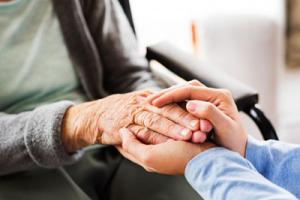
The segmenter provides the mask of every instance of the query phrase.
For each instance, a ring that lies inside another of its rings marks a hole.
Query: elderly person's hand
[[[112,95],[102,99],[95,101],[80,104],[69,108],[64,117],[62,132],[62,140],[65,147],[68,152],[73,152],[83,147],[97,143],[104,144],[112,144],[116,145],[122,143],[118,132],[121,127],[126,127],[135,132],[138,138],[145,143],[160,143],[165,141],[169,138],[180,140],[190,140],[194,131],[195,135],[204,135],[203,131],[205,132],[210,131],[211,125],[206,122],[207,126],[202,127],[202,133],[200,130],[200,124],[199,119],[190,114],[176,104],[172,104],[159,108],[152,106],[147,102],[146,97],[151,94],[148,92],[145,91],[141,92],[135,92],[123,94]]]
[[[163,143],[154,145],[147,145],[142,143],[135,137],[134,133],[125,128],[119,130],[122,137],[122,147],[116,147],[122,155],[130,160],[143,167],[146,171],[153,172],[174,175],[179,175],[183,174],[187,164],[192,158],[201,153],[216,146],[212,143],[207,142],[200,144],[196,144],[184,141],[178,141],[170,139]]]
[[[160,107],[173,103],[189,100],[186,107],[189,112],[195,116],[210,121],[213,126],[215,134],[214,137],[214,141],[219,145],[239,153],[243,156],[245,155],[245,151],[247,139],[247,134],[242,124],[237,108],[230,92],[230,91],[223,89],[218,89],[208,88],[198,82],[196,85],[194,80],[192,84],[188,84],[175,87],[164,90],[161,91],[148,97],[148,101],[154,105]]]

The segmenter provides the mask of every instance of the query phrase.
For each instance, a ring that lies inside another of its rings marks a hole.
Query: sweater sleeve
[[[259,141],[250,136],[249,135],[248,139],[246,151],[246,159],[248,159],[260,174],[262,174],[265,178],[296,195],[298,197],[300,197],[300,147],[299,145],[290,144],[283,142],[273,140],[265,141]]]
[[[185,175],[188,181],[197,192],[205,199],[218,200],[218,199],[229,200],[239,199],[248,200],[290,200],[297,199],[294,195],[266,179],[258,173],[251,163],[236,153],[223,148],[218,147],[206,151],[193,158],[188,164],[186,168]]]
[[[99,52],[101,56],[101,60],[103,65],[104,83],[106,90],[112,93],[122,93],[147,89],[159,90],[161,87],[157,81],[156,82],[149,68],[149,64],[144,55],[139,51],[137,40],[121,6],[117,0],[108,0],[98,1],[89,1],[85,2],[85,12],[90,16],[86,19],[89,26],[89,29],[94,39]]]
[[[19,171],[26,170],[36,167],[54,168],[59,166],[73,163],[83,154],[79,152],[70,155],[65,152],[60,136],[61,126],[64,114],[68,107],[73,103],[66,101],[56,103],[39,107],[30,112],[25,112],[18,114],[10,114],[0,113],[0,139],[1,143],[0,148],[0,175],[3,175]]]

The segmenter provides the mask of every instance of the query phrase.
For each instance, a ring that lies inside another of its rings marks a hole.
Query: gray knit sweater
[[[6,174],[17,171],[30,169],[39,166],[41,167],[52,168],[67,164],[73,163],[83,154],[79,152],[69,156],[65,151],[60,139],[60,129],[65,110],[73,103],[66,101],[60,102],[36,108],[34,111],[21,113],[16,115],[0,114],[0,139],[1,143],[0,148],[0,175]]]
[[[121,93],[148,88],[158,88],[157,83],[153,80],[148,68],[148,64],[144,57],[138,53],[135,37],[119,4],[114,0],[93,0],[85,1],[75,0],[71,1],[67,0],[53,0],[70,56],[82,85],[87,95],[91,99],[95,99],[103,97],[110,93]],[[18,171],[27,170],[36,167],[54,168],[60,166],[73,163],[80,158],[82,152],[78,152],[72,155],[68,155],[65,151],[60,138],[60,131],[63,118],[66,109],[72,105],[72,102],[64,101],[39,107],[32,111],[18,114],[12,114],[0,113],[0,175],[7,174]]]

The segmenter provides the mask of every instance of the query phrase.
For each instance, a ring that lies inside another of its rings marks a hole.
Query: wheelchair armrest
[[[170,44],[165,42],[162,42],[152,46],[147,47],[147,52],[146,56],[148,60],[155,60],[160,63],[174,73],[186,80],[196,79],[205,84],[206,86],[216,88],[225,88],[231,91],[236,103],[239,110],[244,111],[248,109],[258,103],[258,94],[255,90],[220,71],[220,70],[204,64],[198,59],[192,55],[178,49]]]

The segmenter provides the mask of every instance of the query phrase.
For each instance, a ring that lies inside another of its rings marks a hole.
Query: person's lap
[[[109,190],[110,200],[115,200],[126,199],[137,200],[141,199],[146,200],[181,200],[185,199],[190,200],[201,200],[200,196],[196,193],[186,181],[183,176],[172,176],[150,173],[146,172],[142,167],[136,165],[129,161],[124,159],[121,163],[110,185]]]
[[[133,200],[137,199],[150,200],[162,200],[166,199],[179,200],[185,199],[194,200],[199,200],[201,199],[193,189],[188,184],[183,176],[171,176],[149,173],[139,166],[125,159],[112,147],[99,147],[88,150],[80,161],[73,165],[58,169],[52,170],[41,169],[0,177],[0,199],[11,199],[9,200],[19,199],[29,200],[41,199],[45,200],[50,199],[62,199],[66,200],[71,199],[85,199],[116,200],[124,199]]]

